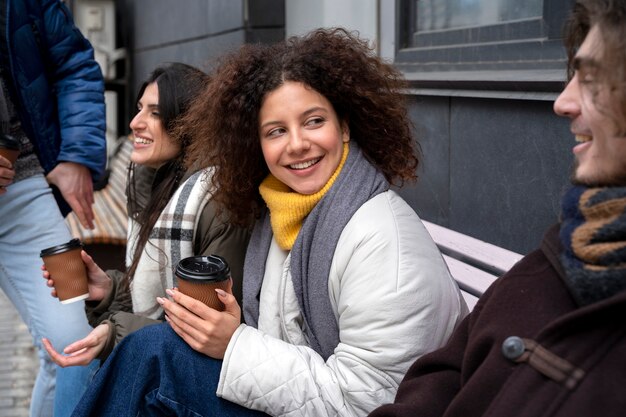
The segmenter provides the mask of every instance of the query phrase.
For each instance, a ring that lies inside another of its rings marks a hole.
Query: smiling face
[[[575,74],[553,105],[557,114],[571,119],[571,130],[579,144],[572,149],[576,159],[573,182],[593,186],[604,185],[626,185],[626,138],[617,123],[617,114],[621,114],[616,108],[616,100],[612,97],[610,87],[599,79],[598,72],[602,70],[600,59],[603,45],[599,28],[592,27],[578,51],[574,62]],[[619,121],[622,125],[625,121]]]
[[[301,83],[289,81],[265,96],[259,114],[259,130],[261,147],[265,161],[270,171],[275,177],[294,191],[306,195],[313,194],[321,190],[336,170],[341,160],[343,149],[343,143],[349,142],[349,132],[346,123],[341,123],[331,103],[322,95]]]
[[[134,138],[134,145],[130,160],[136,164],[145,165],[153,168],[157,168],[178,156],[181,150],[180,146],[174,141],[165,130],[159,112],[159,97],[157,84],[154,82],[147,85],[142,96],[137,104],[138,112],[131,122],[130,125]]]

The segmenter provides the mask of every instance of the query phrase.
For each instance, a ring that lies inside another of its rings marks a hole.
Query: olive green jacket
[[[238,301],[241,302],[242,281],[245,252],[249,237],[249,231],[232,225],[223,220],[223,216],[218,216],[216,212],[216,205],[210,199],[200,217],[193,246],[195,255],[204,255],[217,254],[225,258],[229,264],[233,281],[233,293]],[[103,361],[107,358],[117,343],[128,334],[148,325],[160,323],[161,321],[133,314],[131,294],[123,284],[124,272],[116,270],[107,270],[107,274],[111,279],[111,290],[106,298],[100,301],[86,301],[86,312],[90,324],[95,327],[103,323],[109,324],[109,332],[106,345],[97,358]],[[135,174],[136,194],[136,200],[129,204],[129,213],[144,206],[150,191],[156,186],[161,175],[152,170],[137,166]]]

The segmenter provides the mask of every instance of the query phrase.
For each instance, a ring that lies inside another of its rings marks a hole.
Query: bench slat
[[[511,251],[483,241],[446,228],[427,221],[423,221],[425,226],[442,252],[455,258],[483,268],[497,275],[501,275],[510,269],[514,264],[520,260],[523,256]]]
[[[443,257],[449,269],[451,274],[457,282],[461,290],[477,297],[480,297],[491,284],[496,280],[498,276],[489,273],[456,259],[444,254]]]
[[[132,141],[124,139],[124,141],[110,162],[110,172],[107,185],[101,190],[94,192],[94,203],[93,207],[95,228],[93,230],[83,229],[74,213],[70,213],[65,219],[73,237],[80,238],[84,244],[104,244],[125,245],[127,236],[126,186],[127,176],[127,169],[130,162],[130,156],[132,152]]]

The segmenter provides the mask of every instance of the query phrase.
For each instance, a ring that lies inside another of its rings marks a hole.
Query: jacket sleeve
[[[222,212],[219,216],[216,211],[216,206],[212,198],[206,205],[201,215],[197,229],[194,245],[194,252],[198,255],[219,255],[226,259],[230,268],[233,285],[233,293],[238,302],[241,303],[242,297],[243,266],[245,257],[245,253],[250,234],[248,229],[235,226],[229,223],[225,218]]]
[[[106,360],[116,345],[125,337],[131,333],[149,325],[162,323],[162,321],[136,315],[130,312],[119,311],[110,315],[108,319],[102,322],[109,324],[109,332],[105,346],[97,358],[102,361]]]
[[[99,65],[95,60],[92,46],[83,36],[73,22],[69,10],[59,0],[43,1],[43,26],[41,35],[44,49],[48,52],[46,56],[49,61],[49,77],[56,93],[58,114],[61,133],[61,145],[57,161],[66,161],[78,163],[89,168],[95,178],[99,178],[104,172],[106,162],[105,127],[104,81]]]
[[[340,331],[340,342],[326,362],[312,349],[279,340],[249,326],[241,325],[229,344],[220,376],[218,395],[247,407],[261,410],[272,415],[307,416],[363,416],[381,404],[392,402],[401,381],[409,367],[418,357],[443,345],[466,312],[457,287],[450,276],[439,252],[415,213],[396,194],[383,193],[358,210],[343,231],[335,252],[329,279],[329,295],[335,307]]]
[[[399,388],[394,403],[383,405],[370,414],[369,417],[411,417],[415,416],[428,417],[443,416],[446,410],[461,388],[462,374],[462,365],[466,351],[469,322],[473,311],[460,325],[456,330],[446,346],[422,357],[411,366]]]
[[[121,281],[125,273],[117,270],[107,270],[106,273],[111,279],[111,290],[107,296],[99,302],[89,301],[85,302],[85,309],[89,323],[93,328],[105,320],[108,320],[111,315],[118,311],[123,311],[132,312],[132,301],[129,293],[122,290]]]
[[[100,324],[109,324],[109,332],[105,346],[102,352],[99,354],[98,359],[105,360],[119,341],[130,333],[148,325],[160,323],[160,321],[132,314],[132,300],[129,292],[124,290],[121,281],[124,275],[121,271],[113,270],[108,270],[107,275],[112,279],[112,285],[111,290],[107,297],[99,302],[86,302],[85,307],[90,326],[95,327]]]

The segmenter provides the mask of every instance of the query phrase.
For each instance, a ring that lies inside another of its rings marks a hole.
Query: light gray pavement
[[[30,397],[35,378],[38,370],[39,364],[35,349],[32,344],[32,338],[29,333],[26,326],[21,320],[17,312],[4,293],[0,290],[0,417],[28,417],[29,413]]]

